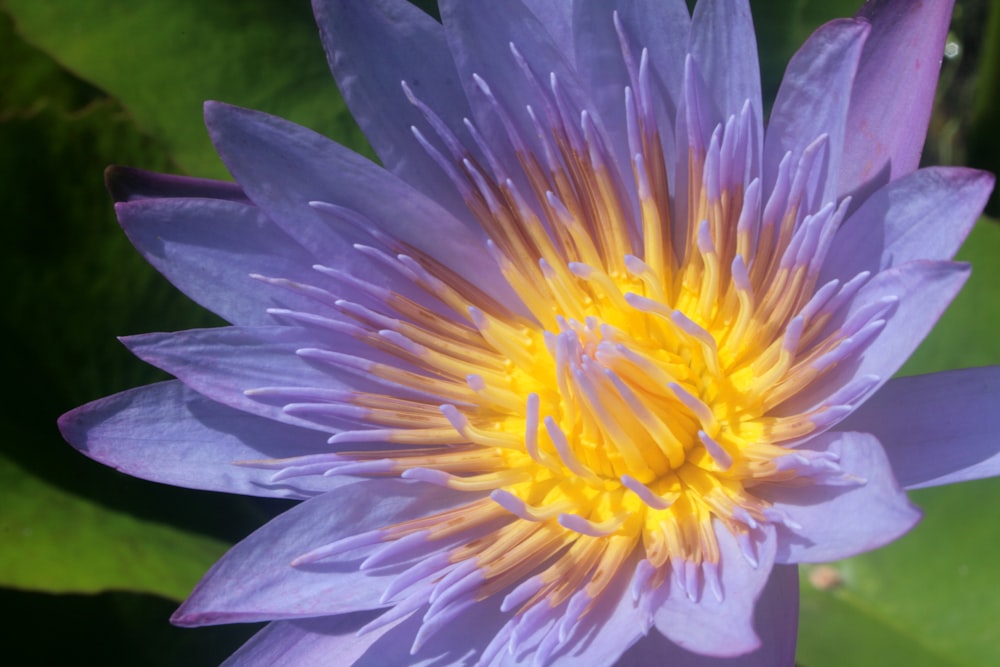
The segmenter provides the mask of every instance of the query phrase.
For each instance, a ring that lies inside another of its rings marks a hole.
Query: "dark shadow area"
[[[262,626],[258,624],[191,629],[181,629],[169,625],[168,619],[176,604],[157,597],[124,593],[108,593],[97,595],[54,595],[0,589],[0,608],[5,609],[4,630],[4,660],[6,664],[28,667],[38,665],[79,665],[164,667],[182,665],[190,667],[218,665]]]

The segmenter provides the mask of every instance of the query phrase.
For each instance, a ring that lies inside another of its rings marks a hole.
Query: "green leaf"
[[[92,593],[109,590],[121,590],[156,594],[175,600],[183,599],[205,571],[228,547],[225,543],[151,522],[141,521],[127,514],[109,509],[63,490],[29,474],[5,458],[0,457],[0,485],[4,489],[5,500],[0,506],[0,526],[3,532],[4,549],[0,549],[0,585],[21,589],[63,593]]]
[[[39,2],[35,0],[5,0],[6,10],[14,17],[19,31],[29,40],[79,76],[114,95],[134,117],[138,127],[160,142],[176,163],[187,172],[208,176],[226,175],[202,127],[201,108],[205,99],[216,99],[273,113],[313,128],[356,148],[366,145],[332,82],[307,2],[175,0],[171,2],[124,0],[75,0],[71,2]]]
[[[967,283],[933,330],[900,371],[903,376],[951,369],[1000,364],[1000,347],[996,334],[1000,327],[1000,239],[1000,224],[984,217],[975,227],[958,254],[956,259],[972,263],[972,273]]]
[[[829,566],[803,567],[799,662],[806,667],[832,667],[838,665],[886,665],[972,667],[1000,664],[1000,646],[997,642],[996,619],[1000,617],[1000,569],[996,565],[996,549],[1000,541],[1000,526],[991,510],[1000,504],[1000,478],[914,492],[911,498],[926,511],[924,519],[910,534],[880,550]]]

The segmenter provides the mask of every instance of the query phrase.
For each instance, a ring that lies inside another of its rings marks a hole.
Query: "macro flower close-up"
[[[970,266],[952,260],[992,193],[993,176],[967,167],[919,167],[953,3],[870,0],[856,15],[822,24],[790,59],[773,103],[764,104],[753,18],[744,0],[684,0],[439,1],[440,22],[403,0],[314,0],[313,7],[332,75],[379,163],[288,120],[219,102],[204,105],[207,131],[233,183],[112,166],[106,175],[118,219],[133,246],[177,288],[230,326],[122,337],[131,353],[176,378],[102,398],[62,415],[60,432],[81,453],[130,475],[182,487],[301,501],[238,543],[217,562],[171,618],[181,627],[268,621],[227,665],[794,665],[801,565],[836,561],[884,546],[907,533],[922,517],[905,490],[1000,475],[1000,441],[996,436],[1000,373],[995,366],[894,378],[966,282]]]

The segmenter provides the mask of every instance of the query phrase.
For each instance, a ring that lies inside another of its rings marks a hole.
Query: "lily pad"
[[[30,474],[5,458],[0,457],[0,483],[5,493],[5,500],[0,506],[0,528],[5,548],[0,549],[0,586],[57,593],[94,593],[109,590],[122,590],[155,594],[178,601],[185,597],[204,572],[229,547],[224,542],[133,517],[125,513],[109,509],[65,491]]]

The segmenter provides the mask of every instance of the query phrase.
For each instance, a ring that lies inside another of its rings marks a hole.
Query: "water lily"
[[[63,435],[87,455],[133,475],[181,486],[303,500],[238,544],[214,566],[173,618],[179,625],[272,621],[230,660],[236,665],[689,664],[792,665],[795,656],[798,564],[843,558],[883,545],[908,531],[920,517],[902,490],[1000,473],[1000,448],[982,416],[1000,393],[996,368],[891,379],[961,287],[969,267],[950,261],[993,188],[990,175],[959,168],[916,169],[937,78],[950,2],[870,1],[857,17],[823,25],[791,60],[765,129],[755,39],[746,1],[701,0],[690,16],[683,0],[542,2],[441,0],[441,24],[401,0],[314,2],[333,74],[383,166],[283,119],[218,103],[206,105],[207,129],[236,184],[115,169],[108,176],[121,224],[137,248],[180,289],[233,326],[125,337],[132,352],[178,378],[95,401],[62,417]]]

